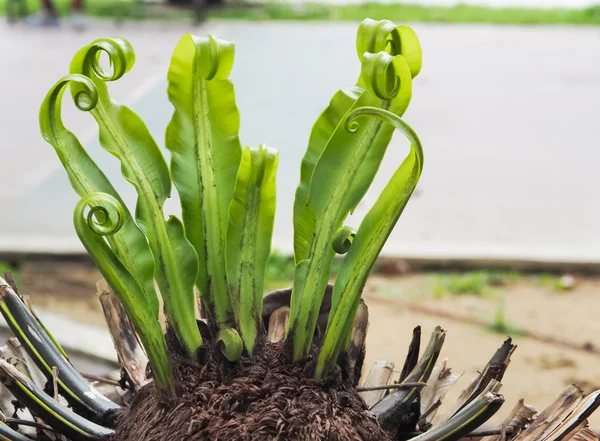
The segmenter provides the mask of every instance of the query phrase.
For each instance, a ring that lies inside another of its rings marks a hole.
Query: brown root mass
[[[217,361],[206,356],[203,363],[177,357],[176,368],[180,390],[178,397],[168,397],[156,390],[153,384],[143,387],[136,395],[130,408],[117,416],[115,441],[185,441],[214,440],[233,441],[276,440],[303,441],[320,440],[359,441],[385,441],[390,439],[367,409],[349,380],[344,380],[339,372],[323,383],[318,383],[311,378],[314,356],[292,363],[281,344],[264,344],[251,359],[246,358],[234,365],[226,366],[222,360]]]

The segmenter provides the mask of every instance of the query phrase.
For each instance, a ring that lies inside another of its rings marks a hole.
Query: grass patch
[[[210,11],[209,16],[214,18],[262,20],[322,20],[359,21],[367,17],[377,20],[384,19],[401,22],[465,23],[514,24],[528,25],[539,24],[585,24],[589,25],[600,24],[600,5],[577,9],[573,8],[555,8],[551,9],[529,8],[498,8],[460,4],[453,6],[424,6],[413,4],[385,4],[370,2],[357,5],[328,5],[312,3],[294,5],[283,3],[268,3],[259,8],[243,9],[221,9]]]
[[[518,24],[524,25],[541,24],[600,24],[600,6],[591,7],[582,9],[570,9],[558,8],[550,9],[528,8],[497,8],[460,4],[449,7],[429,7],[407,4],[387,4],[365,3],[361,5],[349,5],[336,8],[339,15],[338,19],[347,20],[355,20],[359,17],[370,17],[377,20],[387,18],[393,21],[412,22],[461,23]]]
[[[110,0],[106,1],[100,0],[84,0],[84,11],[87,16],[99,18],[108,18],[118,20],[140,20],[144,19],[165,20],[184,20],[192,18],[192,12],[187,9],[160,4],[152,5],[144,5],[141,1],[131,0]],[[0,15],[8,15],[8,8],[12,8],[13,11],[18,11],[18,5],[21,1],[25,3],[27,11],[34,16],[40,10],[40,2],[35,0],[0,0]],[[71,0],[52,0],[59,16],[64,17],[70,15],[71,5]]]
[[[295,265],[294,264],[294,259],[292,255],[283,255],[274,251],[270,256],[267,263],[265,275],[265,291],[268,292],[278,289],[290,287],[293,281]]]
[[[511,324],[507,318],[506,313],[506,293],[502,293],[498,295],[494,317],[488,328],[490,331],[502,334],[514,336],[526,336],[527,332]]]
[[[17,287],[21,287],[22,285],[20,275],[18,269],[12,265],[6,262],[0,261],[0,277],[4,278],[5,276],[5,272],[7,271],[11,271],[14,280],[17,285]]]
[[[330,5],[314,3],[294,4],[283,2],[269,2],[260,5],[239,3],[233,7],[210,9],[205,15],[210,19],[251,20],[277,20],[360,21],[367,17],[375,19],[387,19],[398,22],[462,23],[467,24],[478,23],[532,25],[553,24],[596,25],[600,24],[600,4],[584,8],[554,8],[550,9],[530,8],[498,8],[460,4],[453,6],[423,6],[415,4],[384,4],[369,2],[357,5]],[[177,7],[146,7],[141,2],[133,0],[110,1],[96,0],[85,0],[85,11],[87,15],[96,17],[134,19],[191,19],[193,12]],[[57,8],[62,15],[67,14],[69,10],[70,0],[55,0]],[[4,14],[8,3],[15,5],[20,0],[0,0],[0,14]],[[39,1],[31,0],[24,0],[30,11],[36,11],[39,7]]]
[[[550,289],[553,291],[561,293],[567,292],[572,290],[573,286],[571,281],[569,280],[569,276],[560,276],[553,274],[547,273],[543,273],[538,275],[532,276],[532,282],[537,285]]]
[[[521,274],[515,271],[494,271],[482,270],[462,273],[450,273],[434,275],[435,283],[433,295],[437,298],[441,297],[447,293],[454,295],[474,295],[479,296],[484,295],[489,288],[493,287],[502,286],[520,280]]]

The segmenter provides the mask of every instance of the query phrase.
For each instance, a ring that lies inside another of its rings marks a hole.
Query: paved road
[[[415,81],[414,100],[405,118],[420,133],[427,157],[418,196],[411,201],[385,249],[385,254],[406,256],[513,257],[600,261],[600,199],[598,116],[600,109],[600,33],[596,28],[415,25],[425,51],[424,71]],[[187,30],[183,25],[137,24],[118,30],[104,23],[81,35],[66,31],[25,33],[23,29],[0,27],[0,152],[4,169],[0,177],[0,249],[65,250],[80,249],[70,221],[76,200],[52,150],[37,134],[36,112],[46,90],[64,73],[72,52],[95,36],[119,34],[129,37],[138,53],[137,67],[113,89],[115,97],[131,105],[145,119],[157,139],[162,140],[171,111],[165,95],[165,66],[178,37]],[[242,137],[245,144],[267,143],[281,150],[275,246],[286,251],[291,245],[291,211],[293,192],[298,180],[300,162],[312,123],[337,88],[354,83],[359,67],[354,50],[355,23],[221,23],[194,32],[212,32],[237,41],[237,58],[233,75],[242,116]],[[97,146],[88,115],[69,112],[65,118],[113,177],[120,176],[116,163]],[[407,144],[398,136],[392,143],[379,178],[354,217],[361,218],[406,152]],[[126,185],[121,185],[130,201],[134,195]]]

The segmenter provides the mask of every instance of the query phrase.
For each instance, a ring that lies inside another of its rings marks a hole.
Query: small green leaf
[[[173,179],[180,196],[186,235],[196,250],[199,260],[199,271],[196,284],[207,307],[211,321],[220,327],[226,328],[233,325],[234,315],[230,301],[227,282],[225,253],[229,208],[233,195],[237,172],[241,157],[241,147],[238,135],[240,122],[233,86],[228,77],[233,66],[234,43],[209,36],[201,38],[186,34],[179,42],[172,56],[168,77],[168,96],[175,110],[166,132],[166,147],[172,152],[171,167]]]
[[[120,160],[122,174],[137,190],[136,220],[146,235],[154,258],[154,275],[165,305],[166,314],[178,340],[191,356],[195,355],[202,342],[195,315],[194,285],[198,270],[198,260],[194,249],[183,233],[183,226],[177,218],[172,216],[165,222],[163,211],[164,202],[170,196],[171,184],[169,172],[165,159],[141,118],[129,108],[111,100],[105,81],[117,80],[132,67],[134,60],[133,50],[127,40],[116,38],[112,39],[99,39],[77,52],[71,64],[71,73],[84,74],[94,82],[98,97],[97,102],[88,109],[100,126],[100,142],[103,148]],[[108,54],[113,70],[110,74],[103,70],[99,61],[101,52]],[[76,102],[81,92],[77,84],[70,88]]]
[[[241,357],[244,345],[240,336],[236,330],[232,328],[226,328],[219,331],[217,338],[217,343],[226,359],[232,362],[238,361]]]
[[[261,323],[265,271],[270,252],[275,212],[276,196],[276,174],[279,155],[277,151],[261,144],[258,148],[247,147],[243,152],[236,183],[234,195],[229,210],[229,222],[227,244],[227,272],[232,303],[235,311],[238,311],[237,324],[246,348],[251,355]]]
[[[336,231],[333,237],[332,242],[332,246],[334,250],[337,254],[344,254],[348,252],[354,240],[356,234],[356,230],[351,227],[345,226]]]

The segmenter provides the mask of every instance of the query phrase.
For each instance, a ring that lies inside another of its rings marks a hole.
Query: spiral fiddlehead
[[[84,75],[91,78],[95,77],[104,82],[109,82],[118,80],[131,70],[135,63],[135,54],[131,45],[127,40],[117,37],[112,38],[101,38],[94,41],[79,52],[73,60],[71,67],[72,71],[78,71]],[[107,55],[109,65],[112,70],[106,70],[102,65],[102,54]]]
[[[357,231],[353,228],[348,226],[344,226],[336,231],[333,237],[332,242],[332,246],[334,250],[337,254],[346,254],[349,250],[354,240]]]
[[[109,236],[118,232],[122,227],[124,219],[124,211],[123,207],[116,199],[104,194],[93,194],[84,199],[84,203],[90,208],[85,219],[90,230],[96,234],[103,236]]]
[[[377,21],[370,19],[365,19],[361,24],[357,33],[356,45],[358,57],[362,61],[366,53],[377,53],[381,51],[385,51],[391,55],[402,55],[405,59],[410,67],[411,73],[413,78],[419,74],[422,64],[422,52],[419,40],[414,30],[407,26],[398,26],[388,20]]]
[[[74,134],[65,128],[61,118],[62,108],[62,99],[67,87],[77,85],[77,91],[73,96],[74,103],[79,110],[90,111],[95,107],[98,101],[98,92],[93,82],[88,78],[82,75],[68,75],[59,80],[48,93],[41,107],[39,121],[41,132],[44,139],[53,146],[67,172],[71,185],[80,196],[91,192],[93,186],[92,179],[100,180],[106,187],[111,185],[83,148]],[[83,163],[90,163],[96,176],[89,176],[89,170],[84,170],[79,166]]]

